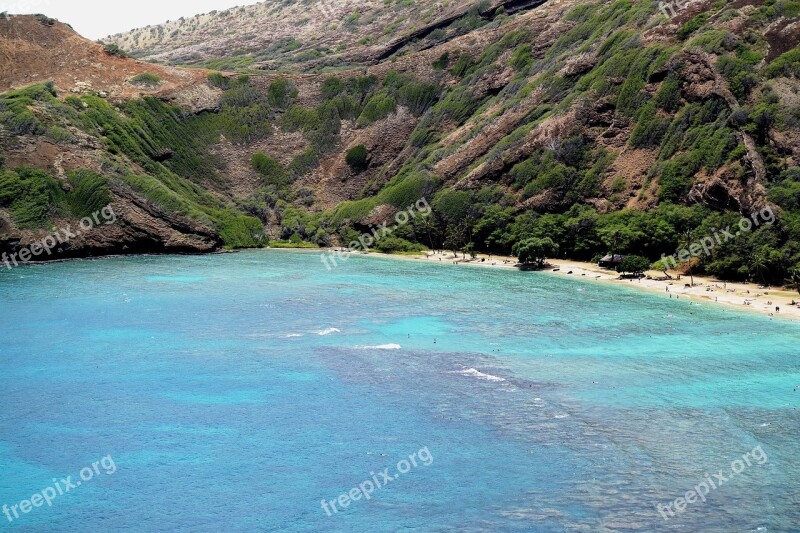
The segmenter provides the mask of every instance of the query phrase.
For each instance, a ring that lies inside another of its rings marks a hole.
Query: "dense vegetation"
[[[342,205],[323,219],[332,230],[344,235],[376,205],[387,203],[398,207],[422,195],[432,200],[434,214],[429,220],[414,223],[400,232],[404,238],[433,247],[512,253],[517,245],[551,239],[562,255],[588,261],[608,252],[642,255],[653,262],[719,229],[737,225],[742,214],[685,202],[698,174],[711,175],[723,168],[744,180],[747,153],[741,141],[742,133],[751,136],[766,167],[770,200],[783,210],[777,223],[746,232],[716,247],[709,255],[692,260],[694,270],[726,278],[780,283],[800,267],[800,169],[787,166],[784,158],[769,141],[770,129],[798,127],[800,110],[782,105],[768,81],[778,76],[798,76],[796,49],[759,68],[765,38],[751,32],[744,38],[710,27],[712,16],[731,18],[737,15],[720,2],[713,10],[684,24],[679,33],[680,45],[644,44],[638,36],[656,11],[655,3],[618,1],[608,4],[576,6],[566,17],[576,25],[557,40],[540,61],[532,56],[532,35],[524,30],[509,32],[479,57],[444,55],[432,64],[435,70],[457,77],[458,83],[443,93],[422,119],[410,142],[417,148],[414,158],[376,195]],[[545,91],[544,102],[520,121],[518,129],[500,143],[478,163],[502,157],[505,150],[515,146],[537,124],[572,107],[588,106],[601,99],[613,106],[616,119],[632,123],[629,147],[656,151],[657,156],[640,194],[655,183],[658,206],[648,210],[598,209],[586,201],[606,194],[612,204],[622,205],[628,183],[619,177],[609,186],[603,181],[616,155],[600,145],[577,124],[572,133],[532,154],[478,189],[458,192],[445,188],[429,170],[449,152],[438,143],[446,132],[441,125],[464,125],[489,107],[510,110],[534,90]],[[734,109],[719,95],[695,101],[683,97],[683,50],[718,54],[718,68],[739,103]],[[507,61],[519,75],[498,94],[476,102],[469,87],[497,66],[504,50],[513,50]],[[587,53],[598,44],[593,67],[579,76],[560,73],[569,59]],[[789,9],[787,2],[766,2],[751,18],[776,18],[772,5],[785,15]],[[368,116],[390,112],[389,93],[379,92]],[[547,198],[542,211],[520,209],[520,200]],[[654,92],[645,89],[662,76]]]
[[[774,133],[800,129],[800,108],[780,80],[800,77],[800,56],[796,47],[769,60],[765,25],[784,17],[799,17],[797,1],[768,0],[747,15],[721,2],[683,23],[671,39],[643,39],[642,34],[665,21],[654,0],[618,0],[606,3],[577,5],[564,15],[567,29],[542,48],[540,35],[525,26],[499,33],[498,40],[479,51],[447,51],[431,63],[432,77],[425,80],[394,70],[379,76],[352,73],[324,76],[318,101],[301,100],[293,80],[276,77],[267,83],[245,76],[209,75],[208,84],[222,91],[219,110],[187,117],[179,108],[149,97],[115,106],[94,95],[56,99],[51,86],[36,86],[0,96],[0,125],[13,135],[37,135],[68,144],[78,130],[102,139],[110,157],[104,164],[104,180],[132,188],[165,208],[217,227],[230,247],[262,244],[262,224],[278,220],[277,238],[285,243],[327,245],[349,242],[370,227],[363,221],[381,205],[403,210],[423,197],[431,204],[432,214],[403,224],[378,245],[381,251],[411,251],[422,246],[466,252],[518,253],[534,265],[555,254],[589,261],[607,253],[636,255],[625,267],[636,274],[646,261],[653,262],[752,215],[730,198],[727,202],[698,201],[697,182],[717,175],[751,190],[755,186],[751,161],[762,160],[766,177],[760,185],[779,212],[777,221],[740,233],[682,267],[726,278],[782,283],[800,268],[800,170],[788,151],[774,142]],[[366,148],[343,138],[343,128],[367,135],[400,110],[411,114],[417,125],[396,168],[380,167]],[[369,182],[353,199],[324,212],[315,205],[315,192],[298,185],[326,159],[342,158],[353,172],[342,180],[366,176]],[[257,189],[230,202],[209,191],[227,191],[230,186],[212,149],[221,136],[247,153]],[[449,177],[436,168],[495,123],[496,117],[513,117],[510,132]],[[444,39],[487,25],[500,29],[512,18],[476,8],[426,39]],[[610,172],[623,150],[651,158],[642,183]],[[34,190],[38,202],[64,203],[42,177],[30,179],[11,169],[18,179],[6,191]],[[725,90],[691,95],[688,86],[705,56]],[[257,152],[275,132],[299,134],[306,146],[290,155]],[[540,125],[565,116],[570,118],[557,135],[542,142],[527,142]],[[29,206],[13,204],[16,193],[6,192],[3,201],[30,224],[49,215]],[[98,194],[83,190],[94,178],[70,178],[85,204],[93,205]],[[744,16],[749,27],[739,35],[725,29],[724,23]],[[621,147],[604,141],[604,129],[625,130]],[[482,91],[490,79],[509,76],[501,86]],[[480,170],[484,173],[466,185],[460,180]]]
[[[103,141],[109,157],[103,162],[104,176],[87,170],[69,173],[70,193],[66,195],[60,182],[44,172],[21,168],[4,170],[0,183],[0,207],[9,207],[17,224],[23,228],[43,227],[55,216],[85,216],[109,201],[109,183],[131,188],[168,211],[188,216],[216,228],[228,246],[256,246],[263,243],[263,228],[259,221],[229,206],[201,186],[219,180],[214,160],[207,155],[206,144],[212,141],[210,134],[194,121],[186,119],[179,109],[152,98],[131,100],[117,109],[98,96],[67,97],[64,102],[56,98],[52,86],[37,85],[5,94],[0,98],[0,123],[13,133],[46,136],[64,143],[74,142],[73,130],[93,134]],[[134,169],[133,163],[145,172]]]
[[[83,218],[99,212],[112,202],[106,178],[90,170],[78,170],[69,173],[68,180],[71,188],[68,193],[63,187],[62,183],[45,172],[28,168],[20,167],[13,170],[0,170],[0,207],[5,207],[9,209],[16,224],[21,228],[34,229],[46,227],[48,222],[54,217],[68,217]]]

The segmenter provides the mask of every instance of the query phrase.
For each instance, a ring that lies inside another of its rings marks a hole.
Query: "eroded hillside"
[[[769,206],[779,213],[779,222],[743,235],[693,265],[718,276],[781,282],[800,264],[800,61],[797,2],[695,3],[669,19],[654,2],[612,2],[485,2],[478,5],[366,2],[341,3],[341,9],[359,9],[365,19],[352,33],[337,28],[330,38],[363,41],[360,47],[297,61],[280,51],[246,62],[247,77],[229,72],[185,71],[115,57],[58,25],[47,26],[29,17],[0,21],[2,35],[32,35],[27,48],[82,41],[81,54],[100,54],[92,71],[68,60],[30,69],[15,65],[8,87],[55,81],[2,95],[0,108],[6,180],[29,187],[15,167],[33,167],[47,173],[68,197],[76,187],[74,173],[88,168],[121,206],[133,198],[154,210],[203,227],[227,246],[250,246],[271,239],[327,245],[343,243],[423,196],[434,206],[434,217],[405,226],[379,245],[384,250],[410,250],[420,245],[510,253],[515,244],[528,237],[551,237],[562,255],[585,259],[613,250],[656,258],[671,253],[693,235],[701,236]],[[203,64],[221,56],[238,64],[240,42],[252,42],[255,49],[279,40],[275,33],[252,37],[250,26],[279,20],[236,22],[247,13],[232,9],[229,35],[192,44],[196,29],[182,39],[147,42],[149,57],[179,62],[187,47],[202,51],[191,61]],[[0,181],[0,205],[8,246],[15,247],[70,210],[55,196],[40,199],[50,208],[34,223],[20,216],[13,192],[4,192]],[[322,44],[325,23],[312,18],[301,27],[315,36],[306,43]],[[304,12],[325,8],[325,2],[309,2]],[[299,8],[292,3],[282,3],[281,14]],[[267,3],[246,9],[278,9]]]
[[[291,71],[345,68],[378,61],[401,51],[409,52],[440,44],[456,36],[467,34],[482,24],[481,17],[493,17],[501,7],[507,13],[520,12],[542,4],[544,0],[486,0],[479,2],[355,0],[340,0],[286,1],[268,0],[256,4],[184,18],[107,37],[102,41],[114,44],[141,59],[175,65],[196,65],[220,69],[287,70]]]

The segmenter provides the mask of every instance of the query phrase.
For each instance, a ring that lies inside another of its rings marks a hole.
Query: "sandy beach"
[[[666,298],[685,298],[758,313],[772,317],[800,321],[800,293],[778,287],[764,287],[752,283],[726,282],[700,276],[694,276],[694,285],[690,286],[691,280],[689,276],[683,276],[676,272],[668,272],[673,280],[660,280],[665,276],[663,272],[649,271],[644,279],[622,279],[618,273],[602,268],[592,263],[564,260],[548,260],[549,266],[539,272],[551,275],[582,278],[586,280],[617,284],[661,294]],[[397,259],[446,263],[475,267],[517,269],[517,259],[512,257],[479,254],[475,259],[465,259],[461,253],[457,258],[450,252],[428,252],[415,255],[368,254]]]

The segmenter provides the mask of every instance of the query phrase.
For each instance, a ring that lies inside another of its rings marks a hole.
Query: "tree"
[[[795,268],[797,269],[792,270],[790,274],[790,280],[793,285],[800,295],[800,268]]]
[[[469,254],[472,259],[475,259],[477,256],[477,252],[475,248],[475,246],[473,242],[469,242],[464,248],[464,255]]]
[[[428,238],[430,245],[431,250],[435,252],[438,250],[434,242],[433,234],[438,233],[438,228],[433,216],[429,215],[421,218],[418,223],[420,229],[425,232]]]
[[[618,272],[624,273],[630,273],[637,277],[642,275],[650,267],[650,263],[647,258],[635,255],[630,255],[625,257],[617,268]]]
[[[543,238],[530,238],[518,243],[515,247],[514,253],[518,256],[520,263],[527,265],[533,264],[538,267],[543,267],[548,257],[553,257],[558,254],[559,246],[549,237]]]
[[[691,229],[687,229],[684,233],[684,243],[685,249],[689,250],[693,243],[693,232]],[[688,262],[688,272],[690,276],[690,282],[692,287],[694,286],[693,271],[693,258],[690,258]]]
[[[764,280],[764,273],[767,267],[764,255],[760,252],[756,252],[752,257],[749,265],[750,275],[752,277],[756,277],[760,279],[762,283],[766,283]]]
[[[368,151],[364,145],[358,145],[347,151],[345,159],[347,163],[354,172],[359,173],[367,169],[368,165]]]
[[[467,229],[464,223],[456,225],[449,225],[446,230],[446,238],[443,246],[447,249],[451,250],[456,258],[459,250],[461,250],[467,240],[466,237]]]

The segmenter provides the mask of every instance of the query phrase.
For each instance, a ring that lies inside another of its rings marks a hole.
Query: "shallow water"
[[[60,527],[84,530],[215,531],[796,531],[800,530],[800,348],[800,325],[585,280],[532,273],[355,257],[328,273],[315,253],[266,251],[203,257],[139,257],[63,263],[0,273],[0,503],[11,507],[65,478],[110,455],[115,469],[101,464],[87,481],[11,522],[0,514],[0,528],[42,532]],[[666,521],[655,507],[673,502],[721,471],[728,480]],[[375,485],[386,468],[398,478],[329,516],[321,506],[369,480]],[[398,462],[416,453],[407,473],[397,473]]]

